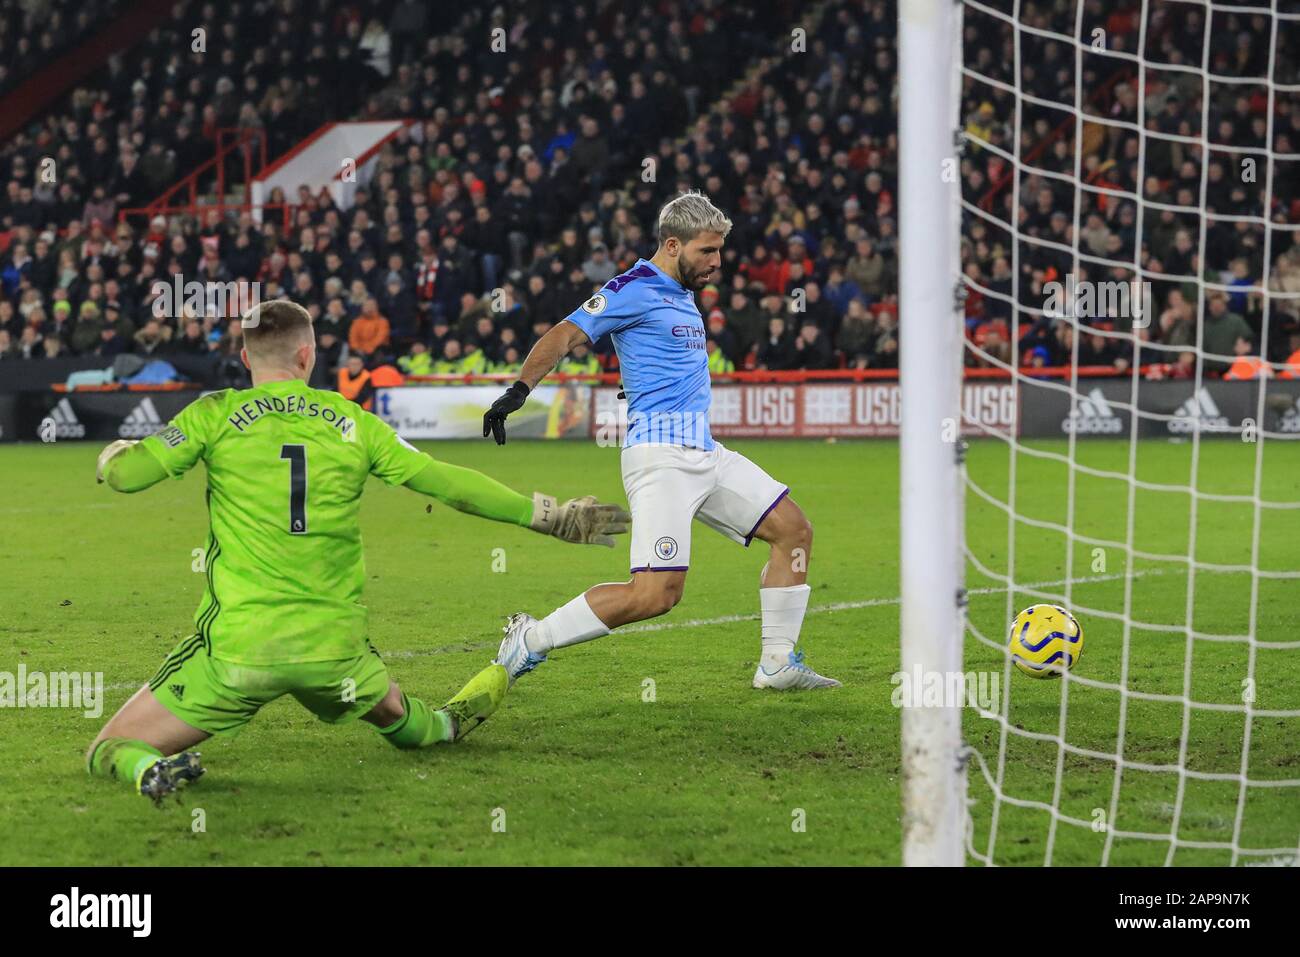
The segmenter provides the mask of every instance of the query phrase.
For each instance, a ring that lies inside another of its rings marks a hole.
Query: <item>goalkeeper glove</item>
[[[536,531],[575,543],[597,544],[612,547],[616,544],[612,535],[627,533],[631,516],[619,506],[599,503],[594,495],[559,503],[556,498],[540,493],[533,493],[533,515],[530,527]]]
[[[499,446],[506,442],[505,421],[509,414],[522,408],[531,390],[522,380],[518,380],[499,398],[492,405],[483,417],[483,437],[487,437],[490,432]]]
[[[96,476],[97,483],[104,483],[104,472],[110,460],[123,451],[137,444],[137,440],[126,440],[120,439],[112,442],[102,450],[97,459]]]

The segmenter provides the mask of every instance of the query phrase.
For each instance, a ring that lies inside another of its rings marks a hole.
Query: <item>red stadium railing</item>
[[[215,211],[223,214],[228,211],[249,212],[256,210],[279,210],[282,229],[287,230],[291,224],[294,210],[298,208],[297,204],[279,203],[258,204],[238,203],[208,203],[196,202],[192,204],[157,207],[138,207],[121,209],[118,214],[119,221],[125,221],[131,217],[141,217],[147,221],[157,215],[167,217],[175,215],[187,215],[197,217],[209,211]]]
[[[139,384],[114,383],[78,385],[70,388],[64,383],[56,383],[50,386],[51,391],[58,393],[77,392],[172,392],[188,390],[199,390],[203,387],[199,383],[187,382],[175,382]]]
[[[834,369],[830,370],[753,370],[711,375],[712,382],[763,383],[793,383],[824,381],[888,381],[898,379],[898,370],[876,369]],[[499,373],[415,375],[406,377],[406,384],[483,384],[513,382],[518,376],[517,371]],[[1120,374],[1112,366],[1096,366],[1080,367],[1076,370],[1065,366],[1020,369],[1020,375],[1038,378],[1068,379],[1074,371],[1081,378],[1115,377]],[[622,377],[616,372],[581,374],[557,373],[547,375],[547,383],[566,383],[618,385]],[[1011,372],[994,368],[981,369],[971,368],[963,371],[966,379],[1012,379]],[[1144,365],[1138,372],[1145,374],[1150,368]]]
[[[178,210],[238,209],[245,212],[251,209],[250,188],[253,177],[267,166],[267,139],[265,130],[259,127],[218,128],[215,155],[188,173],[151,202],[142,207],[123,209],[118,214],[119,223],[136,214],[148,218]],[[227,192],[226,171],[227,159],[238,151],[242,160],[245,194],[242,203],[228,204],[223,200]],[[204,204],[199,202],[199,184],[202,179],[215,173],[217,203]],[[186,197],[178,202],[176,197],[184,193]]]
[[[797,384],[809,382],[846,382],[897,381],[898,370],[866,369],[836,369],[832,370],[755,370],[711,375],[713,383]],[[481,385],[510,383],[517,379],[518,371],[510,372],[466,374],[438,374],[405,376],[401,386],[442,385]],[[1132,374],[1118,372],[1111,366],[1064,367],[1021,368],[1016,375],[1023,378],[1048,379],[1070,379],[1073,374],[1081,379],[1113,378]],[[201,387],[195,383],[173,383],[129,386],[118,383],[78,386],[71,390],[62,384],[52,385],[53,391],[169,391]],[[616,372],[567,374],[555,372],[547,376],[546,382],[550,384],[619,385],[622,377]],[[1011,380],[1010,371],[995,368],[968,368],[963,371],[966,380]],[[1157,366],[1143,365],[1137,372],[1144,377],[1156,370]],[[1300,374],[1293,375],[1283,372],[1279,378],[1300,378]]]
[[[267,135],[262,127],[234,127],[232,128],[218,128],[217,133],[217,158],[222,159],[236,151],[241,152],[243,163],[243,181],[245,188],[245,202],[249,201],[253,177],[267,167]],[[217,196],[222,197],[226,196],[225,164],[222,160],[217,167]],[[230,145],[226,145],[226,136],[231,138]]]

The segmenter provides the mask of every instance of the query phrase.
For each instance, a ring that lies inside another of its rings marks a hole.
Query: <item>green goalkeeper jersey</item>
[[[177,479],[201,460],[206,464],[210,531],[205,556],[205,590],[194,621],[211,657],[242,664],[266,665],[352,658],[367,651],[368,611],[361,601],[365,570],[358,514],[362,492],[370,474],[392,485],[404,484],[434,460],[402,439],[385,422],[334,392],[313,389],[301,380],[276,381],[246,390],[225,390],[199,398],[178,414],[167,428],[141,443]]]

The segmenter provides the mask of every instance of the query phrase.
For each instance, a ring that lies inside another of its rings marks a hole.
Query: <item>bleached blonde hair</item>
[[[679,195],[664,205],[660,211],[657,224],[658,241],[661,245],[671,237],[675,237],[685,244],[703,232],[717,232],[725,238],[732,227],[732,221],[723,213],[701,192],[693,190]]]

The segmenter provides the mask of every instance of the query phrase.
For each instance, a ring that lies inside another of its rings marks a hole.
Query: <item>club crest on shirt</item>
[[[581,308],[586,312],[593,315],[600,313],[606,308],[607,300],[604,295],[599,293],[594,295],[584,303]]]
[[[670,537],[662,537],[656,541],[654,546],[655,554],[662,560],[671,560],[678,553],[678,546],[675,540]]]

